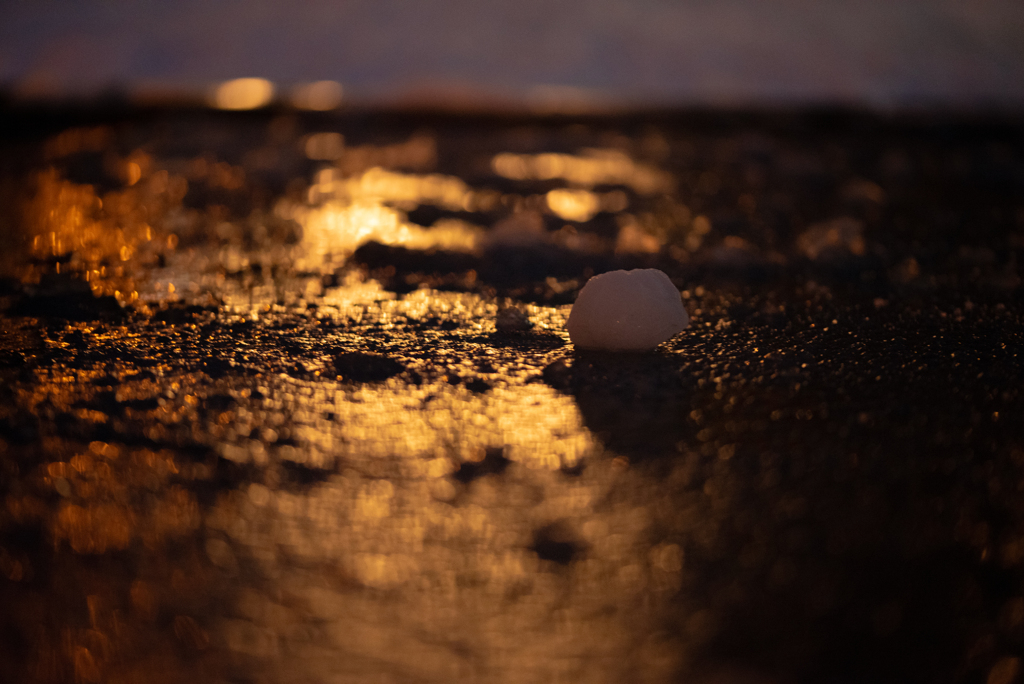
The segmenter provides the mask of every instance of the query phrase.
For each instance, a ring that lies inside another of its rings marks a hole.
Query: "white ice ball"
[[[626,351],[647,351],[670,338],[689,326],[689,318],[681,300],[680,293],[665,273],[656,269],[638,269],[629,271],[619,270],[595,276],[585,284],[573,306],[567,324],[570,339],[577,348],[597,350]]]

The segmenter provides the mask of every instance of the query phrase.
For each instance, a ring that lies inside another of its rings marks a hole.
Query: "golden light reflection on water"
[[[317,207],[282,207],[281,212],[303,226],[303,243],[307,252],[300,263],[317,267],[325,261],[346,259],[359,245],[371,240],[390,245],[399,245],[413,249],[427,249],[434,247],[467,251],[473,249],[480,231],[461,221],[453,220],[425,229],[407,222],[400,211],[371,200],[331,201]]]
[[[342,140],[338,134],[322,133],[307,137],[306,156],[322,158],[341,158],[338,166],[319,170],[308,191],[308,204],[282,203],[277,210],[279,214],[302,223],[306,240],[314,255],[347,254],[368,240],[420,249],[438,248],[471,251],[483,243],[492,244],[508,231],[509,220],[500,221],[491,232],[459,220],[444,220],[427,229],[406,222],[403,211],[427,204],[451,211],[485,211],[494,209],[502,199],[499,192],[472,189],[460,178],[438,174],[406,174],[375,167],[347,176]],[[493,166],[497,173],[519,180],[563,177],[585,187],[608,183],[624,185],[645,194],[668,190],[672,183],[666,174],[631,160],[627,155],[609,150],[588,150],[585,156],[550,154],[531,156],[504,154],[494,157]],[[580,188],[555,188],[539,198],[548,211],[565,220],[587,223],[599,212],[621,213],[628,207],[629,199],[622,190],[599,193]],[[653,226],[646,228],[636,218],[628,217],[618,244],[618,251],[656,252],[665,242],[654,234],[666,232],[658,220],[644,215],[642,222]],[[529,231],[520,232],[523,240],[527,240]]]
[[[652,166],[636,162],[623,152],[609,149],[589,149],[578,155],[554,153],[528,154],[502,153],[493,157],[491,165],[494,173],[515,180],[547,180],[559,178],[583,187],[592,187],[603,184],[626,185],[641,194],[647,195],[671,191],[674,182],[669,174]]]
[[[624,191],[595,192],[586,188],[608,183],[626,186],[641,194],[663,191],[671,186],[670,176],[614,150],[585,149],[580,155],[546,153],[534,155],[503,153],[493,157],[493,168],[501,175],[518,180],[562,178],[579,187],[557,188],[535,197],[509,196],[488,188],[473,188],[458,177],[432,173],[400,173],[393,168],[424,170],[436,162],[436,142],[430,134],[415,134],[406,141],[390,145],[346,147],[342,134],[324,131],[303,138],[305,156],[336,163],[317,172],[309,186],[305,202],[282,198],[274,209],[274,219],[300,223],[303,239],[300,250],[266,243],[261,254],[243,255],[237,235],[253,239],[267,232],[259,215],[227,222],[215,212],[207,216],[181,210],[181,201],[189,189],[186,177],[215,191],[243,191],[247,183],[243,169],[200,156],[174,174],[160,168],[148,154],[138,151],[123,159],[108,155],[106,166],[126,187],[99,196],[92,186],[67,182],[54,171],[39,174],[35,196],[24,211],[32,236],[31,252],[34,258],[56,260],[54,270],[69,270],[90,283],[95,293],[115,296],[123,304],[139,301],[153,303],[188,288],[197,292],[219,284],[171,272],[142,291],[135,279],[141,267],[176,248],[180,234],[211,230],[231,243],[222,246],[219,260],[228,272],[237,272],[257,262],[269,265],[288,262],[311,272],[339,266],[360,245],[370,240],[417,249],[437,248],[464,251],[500,244],[517,244],[518,236],[507,236],[509,221],[498,221],[492,230],[449,217],[426,229],[407,221],[404,212],[426,204],[452,213],[490,211],[508,205],[519,215],[544,210],[567,221],[586,222],[602,211],[620,215],[620,234],[615,249],[619,252],[656,252],[674,228],[649,212],[633,216],[622,213],[630,203]],[[110,129],[72,129],[46,143],[52,157],[100,149],[111,142]],[[569,231],[548,237],[542,225],[538,235],[523,233],[523,239],[589,250],[609,248],[598,237]],[[247,90],[252,79],[241,79],[224,86]],[[38,269],[28,269],[25,280],[39,279]],[[197,263],[213,263],[204,255],[196,256]],[[227,292],[233,302],[242,294]],[[687,216],[669,218],[687,223]]]
[[[35,178],[33,191],[23,210],[23,225],[28,229],[30,255],[41,262],[55,261],[54,270],[79,277],[89,283],[96,294],[115,296],[123,305],[139,299],[134,265],[151,260],[177,245],[177,237],[157,229],[162,220],[179,206],[187,188],[187,182],[164,171],[155,171],[142,181],[142,167],[148,160],[141,158],[121,163],[129,188],[107,192],[101,199],[91,185],[76,184],[63,179],[53,170],[39,173]],[[41,270],[23,266],[21,276],[28,281],[38,281]]]
[[[678,543],[659,540],[648,506],[622,494],[623,488],[642,486],[592,439],[573,400],[540,383],[523,383],[514,376],[482,396],[441,382],[415,389],[394,382],[356,387],[329,381],[301,381],[284,377],[257,379],[260,402],[246,402],[210,420],[235,434],[220,453],[258,470],[239,484],[221,491],[212,505],[200,507],[191,489],[211,476],[208,463],[191,463],[172,453],[99,442],[83,447],[54,444],[68,455],[40,469],[39,484],[60,495],[55,509],[33,494],[7,498],[7,513],[15,518],[44,520],[57,549],[95,555],[143,548],[161,560],[159,566],[141,566],[122,588],[128,615],[97,605],[93,627],[73,634],[68,646],[54,647],[49,668],[89,674],[96,682],[123,671],[115,654],[136,648],[124,629],[151,630],[161,615],[172,615],[173,638],[189,650],[257,662],[268,682],[300,677],[371,681],[385,673],[400,680],[448,681],[452,678],[526,683],[555,676],[594,682],[665,681],[681,661],[677,645],[651,629],[663,601],[679,590],[686,559]],[[173,403],[186,412],[173,421],[203,425],[194,412],[209,391],[200,378],[187,377]],[[281,465],[327,467],[324,481],[304,489],[275,486]],[[454,476],[467,464],[482,463],[496,449],[510,461],[499,474],[465,480]],[[537,555],[538,533],[572,546],[576,559],[569,565]],[[33,401],[74,407],[81,388],[66,382]],[[163,556],[167,545],[193,539],[201,555]],[[221,592],[214,613],[188,596],[215,590]],[[150,382],[142,378],[121,388],[130,397]],[[563,470],[590,458],[582,474],[567,476]],[[154,653],[147,662],[175,670]],[[97,638],[111,642],[98,651]]]
[[[99,196],[93,188],[44,173],[29,208],[33,256],[58,262],[128,304],[139,296],[139,272],[158,273],[146,300],[155,307],[167,301],[203,302],[208,327],[304,312],[279,327],[325,322],[324,347],[285,366],[217,379],[163,354],[142,372],[117,357],[146,341],[127,329],[80,325],[76,331],[110,353],[109,363],[88,369],[39,371],[34,388],[17,399],[33,415],[55,410],[82,425],[133,435],[134,444],[49,439],[48,462],[33,474],[35,489],[6,497],[8,519],[41,525],[57,554],[144,559],[118,576],[82,585],[90,620],[41,638],[35,672],[43,680],[130,681],[136,675],[165,670],[171,679],[186,670],[181,653],[235,674],[252,667],[264,681],[575,681],[667,681],[687,653],[657,629],[665,601],[681,589],[686,568],[682,546],[654,522],[659,514],[644,481],[588,430],[575,398],[538,381],[540,370],[565,353],[558,345],[526,352],[489,343],[500,303],[479,295],[423,289],[399,296],[353,270],[334,276],[355,249],[369,240],[416,249],[472,250],[565,242],[547,235],[541,211],[578,223],[628,208],[625,190],[593,191],[595,185],[616,183],[643,195],[668,187],[666,177],[618,152],[589,150],[580,155],[497,155],[494,170],[514,180],[565,178],[573,187],[534,194],[535,204],[488,229],[450,218],[425,228],[409,223],[404,212],[425,204],[449,211],[487,211],[502,206],[500,192],[472,187],[458,177],[427,172],[436,160],[436,143],[425,134],[394,145],[349,147],[340,132],[305,136],[300,154],[332,164],[312,177],[305,196],[277,200],[273,216],[225,217],[220,208],[188,214],[180,208],[190,180],[224,192],[247,187],[243,169],[202,156],[170,174],[142,152],[117,161],[123,189]],[[418,351],[394,350],[407,375],[359,384],[332,370],[332,354],[381,342],[367,334],[372,327]],[[546,342],[564,340],[568,307],[521,306]],[[639,219],[619,245],[623,251],[654,251],[659,247]],[[0,553],[0,568],[8,578],[31,576],[29,559]],[[266,227],[274,220],[301,225],[299,242],[284,244]],[[267,329],[256,327],[233,337],[256,356],[269,353],[257,340]],[[409,333],[402,326],[432,318],[455,326]],[[92,144],[91,136],[65,137],[62,149]],[[277,267],[315,277],[266,278]],[[313,473],[313,482],[298,487],[291,473]],[[176,250],[179,231],[191,244]],[[481,379],[476,387],[450,378]],[[112,388],[98,401],[96,385]]]
[[[413,208],[420,204],[430,204],[450,209],[464,210],[470,191],[466,183],[457,177],[434,174],[425,175],[396,173],[379,167],[374,167],[354,177],[344,177],[335,169],[325,169],[317,174],[316,181],[311,187],[309,193],[310,201],[315,202],[330,198],[398,203]]]
[[[77,554],[96,554],[124,550],[137,541],[152,549],[159,549],[167,542],[195,532],[201,523],[200,514],[194,495],[172,481],[180,476],[181,472],[171,453],[129,449],[101,442],[95,442],[77,450],[68,461],[53,461],[40,468],[37,475],[41,488],[60,494],[61,500],[55,510],[33,495],[9,496],[6,500],[6,512],[21,522],[36,520],[44,523],[56,548],[66,545]],[[151,492],[151,496],[138,499],[141,492]]]
[[[333,416],[330,421],[307,411],[291,415],[291,438],[300,442],[302,447],[267,445],[258,441],[224,442],[219,449],[224,457],[237,462],[266,461],[268,448],[277,459],[325,468],[350,458],[400,458],[402,471],[417,477],[454,472],[462,463],[481,461],[488,449],[501,450],[505,458],[528,467],[555,469],[575,466],[594,446],[573,400],[541,384],[500,386],[482,396],[465,389],[438,393],[436,386],[417,390],[395,382],[391,387],[366,387],[355,390],[331,383],[322,383],[309,399],[321,401]],[[261,411],[248,411],[227,425],[232,434],[255,434],[269,416]],[[303,387],[294,387],[295,400],[301,399]],[[292,394],[282,387],[283,395]]]
[[[375,167],[353,177],[344,178],[337,169],[328,168],[319,172],[307,193],[312,204],[280,203],[276,210],[278,215],[298,222],[303,228],[303,241],[307,250],[306,263],[321,262],[330,256],[344,258],[362,244],[370,240],[415,249],[437,248],[471,251],[482,233],[481,229],[462,221],[451,219],[440,222],[428,229],[412,224],[405,220],[404,213],[393,205],[410,208],[423,204],[462,209],[471,193],[465,183],[458,178],[436,174],[426,175],[402,174]]]
[[[250,582],[236,597],[236,616],[217,624],[216,634],[231,651],[262,658],[278,677],[296,667],[272,656],[301,654],[302,671],[314,677],[342,673],[359,680],[385,671],[395,677],[445,681],[452,677],[524,683],[556,674],[586,681],[621,681],[628,668],[634,681],[663,680],[678,662],[670,645],[631,630],[658,611],[654,600],[677,590],[684,557],[676,544],[661,544],[637,554],[650,521],[642,510],[614,507],[597,514],[595,505],[615,483],[614,472],[602,468],[568,483],[557,472],[510,466],[500,481],[486,477],[464,490],[454,506],[439,495],[430,474],[397,475],[384,479],[360,471],[359,464],[302,496],[257,485],[223,496],[205,519],[208,531],[219,542],[208,548],[214,562],[230,570],[244,557],[275,583],[271,593]],[[584,559],[566,567],[539,558],[532,550],[535,530],[553,526],[569,530],[586,549]],[[314,633],[300,627],[311,619],[321,626]]]

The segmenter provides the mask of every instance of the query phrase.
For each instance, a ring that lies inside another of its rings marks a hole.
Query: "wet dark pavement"
[[[0,371],[0,680],[16,682],[561,682],[1014,682],[1024,654],[1024,464],[1021,261],[1024,256],[1024,127],[1010,119],[841,113],[683,113],[610,118],[509,119],[378,112],[320,115],[280,112],[229,115],[182,111],[42,114],[8,109],[3,169]],[[564,330],[571,302],[590,274],[634,266],[662,268],[681,290],[692,327],[648,355],[577,353]]]

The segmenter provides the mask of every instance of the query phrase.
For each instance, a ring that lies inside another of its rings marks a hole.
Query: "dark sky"
[[[322,79],[339,80],[352,100],[391,100],[421,95],[504,98],[527,102],[579,98],[603,98],[635,104],[849,102],[885,107],[930,104],[972,106],[1024,104],[1024,4],[1017,0],[608,0],[448,0],[441,2],[402,0],[176,0],[3,0],[0,5],[0,86],[22,95],[89,95],[109,88],[201,90],[213,82],[256,75],[283,85]]]

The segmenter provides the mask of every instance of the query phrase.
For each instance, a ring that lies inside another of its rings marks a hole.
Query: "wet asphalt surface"
[[[1010,119],[841,113],[691,113],[568,120],[371,112],[332,116],[279,112],[227,115],[195,111],[8,111],[2,170],[0,321],[0,680],[15,682],[443,682],[1014,682],[1024,655],[1024,466],[1021,260],[1024,256],[1024,127]],[[691,328],[647,355],[575,352],[564,327],[574,296],[593,273],[635,267],[660,267],[677,283],[692,321]]]

